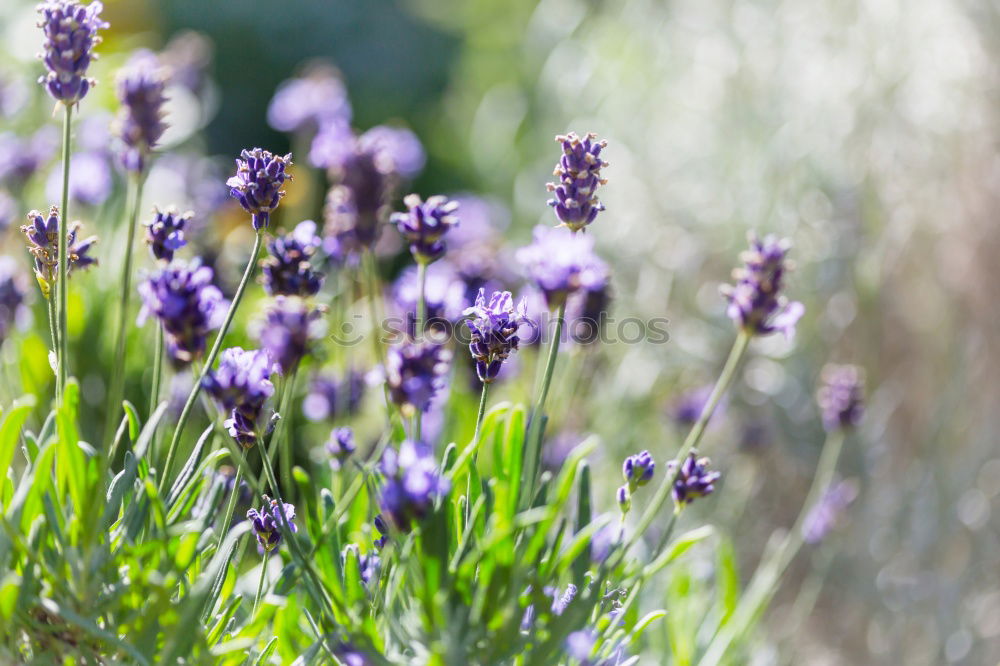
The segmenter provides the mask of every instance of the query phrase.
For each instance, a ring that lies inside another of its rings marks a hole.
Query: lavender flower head
[[[581,662],[589,663],[590,656],[593,650],[597,638],[596,633],[592,630],[581,630],[570,633],[567,637],[565,643],[566,652],[571,658]]]
[[[268,552],[279,545],[282,537],[281,530],[283,523],[287,520],[287,528],[292,533],[297,532],[297,527],[293,521],[295,517],[295,506],[289,503],[283,503],[283,507],[279,509],[279,502],[263,495],[264,504],[259,511],[252,508],[247,512],[247,519],[250,520],[259,545],[264,552]]]
[[[427,411],[434,396],[444,386],[445,378],[451,358],[451,352],[441,344],[437,344],[429,340],[419,342],[405,342],[388,350],[386,362],[386,379],[392,401],[399,406],[405,415],[409,416],[418,411],[423,412]]]
[[[406,128],[383,125],[379,125],[368,130],[358,138],[358,146],[361,151],[372,152],[376,157],[376,161],[402,178],[411,179],[420,173],[426,162],[426,154],[420,141],[412,131]]]
[[[733,276],[737,281],[736,285],[724,285],[722,293],[729,303],[727,314],[739,327],[753,335],[763,335],[780,330],[789,339],[794,336],[795,326],[804,312],[804,306],[798,302],[788,302],[782,293],[785,272],[791,268],[785,258],[791,246],[789,240],[770,235],[762,240],[752,233],[749,238],[751,248],[741,255],[744,266],[733,271]]]
[[[125,146],[121,157],[123,165],[130,172],[143,172],[149,152],[156,147],[167,126],[163,121],[163,107],[166,101],[164,93],[167,76],[166,71],[152,51],[139,50],[119,73],[116,81],[117,93],[121,108],[115,124],[116,133]]]
[[[139,317],[139,324],[143,323],[149,315],[154,315],[163,327],[168,355],[177,366],[184,365],[200,357],[205,352],[207,334],[220,326],[225,315],[226,302],[220,290],[212,284],[213,272],[211,268],[201,265],[197,260],[189,264],[181,261],[174,262],[155,273],[137,286],[143,302]]]
[[[334,469],[339,469],[356,450],[356,446],[353,429],[349,427],[339,427],[332,430],[325,446],[327,452],[331,457],[331,464]]]
[[[605,263],[593,253],[593,237],[573,233],[566,229],[541,226],[535,227],[533,243],[517,251],[517,258],[525,267],[530,278],[545,295],[548,307],[557,307],[563,304],[569,295],[581,289],[589,291],[600,289],[607,285],[608,269]]]
[[[72,201],[91,206],[98,206],[106,201],[110,195],[114,184],[111,162],[106,152],[95,150],[84,150],[71,155],[71,169],[69,183],[69,194]],[[62,186],[62,171],[59,167],[51,169],[45,184],[45,196],[51,200],[61,198]]]
[[[56,282],[58,275],[58,246],[59,208],[53,205],[46,216],[34,209],[27,215],[29,224],[20,227],[29,242],[28,252],[34,257],[35,274],[44,295],[48,299],[52,284]],[[86,268],[97,263],[97,259],[88,255],[89,251],[97,241],[96,235],[77,242],[77,237],[80,227],[80,222],[75,222],[70,225],[67,236],[68,264],[69,275],[75,270]]]
[[[347,415],[356,413],[360,406],[366,386],[365,378],[363,374],[352,369],[347,372],[344,377],[340,379],[330,376],[318,375],[312,379],[308,393],[302,403],[302,412],[306,419],[313,422],[318,422],[344,414]]]
[[[455,213],[458,208],[458,203],[440,195],[432,196],[425,202],[416,194],[410,194],[403,200],[408,209],[407,213],[394,213],[390,220],[409,244],[411,253],[418,263],[428,264],[442,257],[446,250],[443,238],[450,229],[460,223]]]
[[[381,470],[385,478],[379,501],[382,513],[399,530],[408,532],[413,522],[424,518],[430,510],[436,498],[447,493],[450,488],[449,482],[440,475],[431,448],[425,444],[406,440],[400,444],[398,452],[391,448],[387,449],[381,462]]]
[[[264,287],[269,295],[312,296],[319,292],[324,280],[324,274],[315,270],[311,261],[322,241],[316,234],[316,223],[311,220],[306,220],[299,223],[291,233],[277,236],[268,243],[268,255],[261,263]]]
[[[821,542],[835,526],[846,508],[854,501],[858,494],[857,483],[852,480],[847,480],[839,482],[828,488],[806,515],[801,527],[803,538],[807,543],[813,544]]]
[[[175,208],[171,207],[163,211],[155,207],[153,219],[146,224],[146,234],[145,239],[154,258],[160,261],[169,262],[173,260],[174,252],[187,244],[184,234],[185,226],[194,214],[190,212],[181,214]]]
[[[280,157],[260,148],[249,150],[243,150],[240,157],[236,159],[237,173],[226,181],[231,194],[252,217],[252,223],[255,230],[259,230],[268,226],[270,213],[277,208],[286,191],[281,189],[287,180],[291,180],[291,175],[286,173],[286,167],[292,164],[292,153]]]
[[[274,387],[270,379],[274,364],[267,352],[263,350],[244,350],[238,347],[223,350],[217,370],[209,371],[202,381],[206,392],[214,398],[224,410],[229,410],[232,416],[223,423],[231,435],[243,448],[250,448],[256,443],[263,426],[262,419],[266,401],[274,392]]]
[[[13,258],[5,255],[0,255],[0,347],[6,339],[13,325],[24,321],[28,314],[28,310],[25,305],[26,295],[26,286]]]
[[[607,145],[605,141],[596,141],[596,135],[590,132],[582,138],[571,132],[564,136],[557,136],[556,141],[562,145],[563,154],[553,173],[558,179],[558,183],[548,183],[547,190],[554,193],[554,197],[548,201],[548,205],[553,207],[556,215],[563,225],[576,232],[593,222],[599,213],[605,208],[596,195],[597,189],[608,182],[601,178],[601,169],[609,164],[600,158],[600,153]]]
[[[704,457],[699,458],[693,450],[681,465],[673,485],[672,494],[677,505],[678,509],[698,498],[711,494],[714,490],[714,483],[721,477],[721,473],[717,471],[711,471],[707,468],[710,463],[709,459]],[[672,477],[677,469],[677,461],[669,461],[667,475]]]
[[[335,67],[323,64],[315,64],[307,69],[301,77],[289,79],[280,84],[269,105],[267,112],[268,125],[280,131],[287,132],[306,132],[313,133],[332,123],[346,124],[350,121],[352,112],[346,89]]]
[[[474,306],[466,310],[464,314],[473,316],[465,322],[471,332],[470,351],[475,361],[477,374],[482,383],[491,383],[498,375],[502,365],[513,352],[517,350],[519,342],[518,329],[526,320],[526,302],[523,298],[515,308],[511,292],[493,292],[487,303],[484,289],[480,289]]]
[[[646,485],[653,477],[655,470],[655,463],[649,451],[645,450],[638,454],[629,456],[623,461],[623,476],[628,485],[630,492],[634,492],[639,487]]]
[[[629,512],[631,508],[631,493],[627,484],[618,488],[615,495],[617,504],[622,513],[625,514]]]
[[[823,369],[821,375],[822,384],[817,393],[817,401],[821,410],[824,427],[828,432],[843,428],[850,428],[859,425],[864,415],[865,403],[865,374],[863,369],[853,365],[840,365],[828,364]]]
[[[298,297],[278,296],[267,312],[257,331],[257,337],[263,347],[284,373],[289,374],[309,351],[311,343],[323,334],[322,311],[309,305],[305,300]]]
[[[67,105],[75,104],[84,98],[95,82],[86,76],[89,65],[97,57],[92,50],[100,41],[97,31],[108,27],[108,23],[101,20],[99,15],[103,8],[101,2],[96,1],[86,5],[66,0],[54,0],[38,4],[37,11],[42,16],[38,27],[42,28],[45,38],[41,57],[48,71],[39,81],[54,99]]]
[[[427,267],[425,276],[424,297],[426,317],[425,328],[447,334],[453,330],[452,325],[460,320],[469,302],[466,298],[466,285],[457,272],[447,262],[437,262]],[[420,296],[420,287],[417,267],[411,266],[404,270],[394,284],[392,290],[392,302],[406,320],[406,331],[409,336],[416,337],[416,316],[418,300]]]

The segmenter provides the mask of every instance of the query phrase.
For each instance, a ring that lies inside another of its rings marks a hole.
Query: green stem
[[[542,433],[542,423],[544,419],[544,409],[552,379],[565,317],[566,304],[564,300],[558,309],[554,334],[549,350],[538,396],[529,422],[526,440],[525,465],[523,469],[526,473],[527,492],[523,493],[521,498],[522,508],[526,507],[532,500],[534,494],[536,478],[539,465]]]
[[[152,414],[158,404],[159,397],[162,379],[162,363],[164,351],[164,333],[162,325],[157,321],[156,328],[155,355],[153,361],[153,372],[148,412],[148,416]]]
[[[418,260],[417,267],[418,295],[416,307],[416,319],[414,323],[414,338],[418,340],[422,339],[425,331],[426,309],[426,300],[425,293],[426,285],[427,263]],[[415,410],[413,418],[413,428],[414,440],[420,442],[422,435],[422,410]]]
[[[244,449],[242,452],[243,463],[237,462],[235,475],[233,485],[227,505],[225,515],[219,531],[219,537],[217,543],[217,551],[221,550],[223,545],[224,540],[231,524],[240,491],[240,485],[242,481],[243,469],[246,463],[245,460],[246,453]]]
[[[261,561],[261,571],[251,613],[250,620],[252,622],[261,598],[267,569],[268,553],[265,553]]]
[[[72,117],[72,105],[64,104],[62,159],[62,191],[58,245],[58,271],[57,286],[58,304],[57,308],[58,316],[57,336],[59,341],[57,382],[57,399],[61,403],[68,375],[67,332],[68,255],[69,195],[70,161]]]
[[[364,253],[368,305],[371,322],[374,355],[376,364],[384,364],[383,350],[379,336],[379,320],[377,312],[376,301],[378,294],[378,282],[376,261],[374,251],[370,249]]]
[[[162,474],[159,483],[159,489],[161,494],[166,487],[182,433],[191,411],[200,393],[202,386],[202,381],[214,364],[220,350],[226,334],[256,266],[257,258],[262,242],[262,231],[257,231],[253,248],[242,278],[221,327],[218,332],[212,347],[200,372],[195,379],[194,384],[182,410],[172,436]]]
[[[741,330],[738,334],[725,365],[706,403],[698,420],[694,425],[686,438],[677,455],[673,473],[665,475],[663,480],[643,514],[636,529],[625,546],[626,551],[640,539],[668,498],[681,468],[681,463],[699,443],[708,423],[724,394],[735,377],[736,371],[752,337],[746,330]],[[659,553],[653,553],[654,559]]]
[[[51,292],[47,298],[47,305],[50,331],[50,335],[52,342],[52,350],[56,355],[58,360],[59,349],[58,328],[58,318],[56,298]],[[57,380],[58,386],[58,365],[56,372]]]
[[[127,211],[127,227],[126,244],[119,282],[119,313],[115,337],[115,351],[107,421],[109,429],[113,425],[124,396],[125,368],[124,370],[127,335],[128,310],[131,292],[132,257],[135,235],[144,180],[142,174],[133,174],[128,178]]]
[[[809,514],[829,489],[845,437],[843,430],[838,429],[827,436],[817,466],[815,475],[805,501],[791,530],[786,533],[779,546],[771,551],[759,565],[729,622],[721,628],[713,638],[700,662],[704,666],[712,666],[722,661],[733,642],[739,640],[760,616],[776,591],[782,575],[803,544],[802,527]]]
[[[473,440],[473,445],[478,446],[480,434],[486,408],[488,392],[490,385],[488,382],[484,382],[482,388]]]
[[[290,371],[283,388],[279,408],[280,419],[276,426],[277,443],[281,448],[280,466],[281,480],[286,492],[290,492],[293,487],[292,476],[293,448],[289,429],[291,424],[289,422],[292,416],[291,404],[293,397],[298,368],[298,363]]]

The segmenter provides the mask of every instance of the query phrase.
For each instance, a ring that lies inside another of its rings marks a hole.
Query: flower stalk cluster
[[[104,5],[98,0],[87,5],[66,0],[54,0],[41,3],[37,10],[41,17],[38,27],[42,28],[45,38],[41,57],[48,72],[38,80],[54,99],[68,106],[75,104],[84,98],[96,82],[86,75],[91,62],[97,58],[93,48],[101,42],[96,32],[109,26],[99,17]]]

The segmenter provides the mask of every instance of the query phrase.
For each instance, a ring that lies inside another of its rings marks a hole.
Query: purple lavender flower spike
[[[67,105],[75,104],[84,98],[95,82],[86,76],[89,65],[97,56],[92,51],[100,41],[97,31],[108,27],[108,23],[101,20],[99,15],[103,8],[101,2],[96,1],[86,5],[66,0],[55,0],[38,4],[37,11],[42,16],[38,27],[42,28],[45,38],[41,56],[48,73],[39,80],[54,99]]]
[[[400,444],[398,452],[391,448],[387,449],[381,462],[381,470],[385,478],[379,501],[384,516],[400,531],[409,531],[413,523],[425,517],[432,507],[436,498],[447,493],[450,488],[449,482],[440,475],[432,450],[425,444],[406,440]]]
[[[567,637],[565,643],[566,651],[570,658],[574,659],[583,663],[588,663],[596,641],[596,633],[592,630],[580,630],[570,633]]]
[[[593,253],[593,239],[589,236],[574,234],[567,229],[539,226],[535,228],[533,243],[517,251],[517,258],[525,267],[530,278],[545,295],[549,308],[561,306],[570,294],[582,289],[588,291],[602,288],[607,285],[608,271],[606,264]]]
[[[836,483],[824,493],[806,515],[801,527],[803,539],[808,543],[815,544],[823,540],[826,536],[836,525],[844,511],[856,498],[858,494],[858,487],[856,482],[852,480],[846,480]]]
[[[633,492],[639,487],[646,485],[653,477],[655,470],[655,463],[649,451],[645,450],[638,454],[629,456],[623,461],[623,476],[628,485],[630,491]]]
[[[53,205],[46,216],[36,210],[28,214],[29,224],[21,227],[29,243],[29,253],[34,257],[35,274],[44,295],[48,299],[51,287],[58,277],[58,244],[59,208]],[[89,255],[89,251],[97,241],[96,235],[77,242],[77,237],[80,227],[80,222],[75,222],[70,225],[67,236],[68,258],[68,268],[71,275],[74,270],[84,269],[97,263],[97,259]]]
[[[455,213],[458,208],[458,203],[440,195],[430,197],[425,203],[417,194],[410,194],[403,200],[408,209],[407,213],[394,213],[390,220],[409,244],[411,253],[418,263],[429,264],[444,255],[446,249],[443,238],[451,227],[457,226],[459,221]]]
[[[203,385],[207,393],[213,397],[223,409],[231,412],[231,416],[223,423],[231,435],[243,448],[251,448],[256,443],[264,428],[263,418],[265,402],[274,392],[274,387],[270,379],[274,364],[267,352],[263,350],[244,350],[238,346],[222,351],[218,369],[209,372],[203,380]]]
[[[355,414],[360,407],[366,386],[365,377],[361,372],[351,369],[340,379],[331,376],[317,375],[311,381],[308,393],[302,402],[302,412],[306,419],[312,422],[318,422],[344,415]]]
[[[470,350],[476,364],[477,375],[483,383],[490,383],[497,377],[502,365],[513,352],[517,350],[519,342],[518,329],[526,320],[526,302],[523,298],[515,308],[511,292],[493,292],[487,304],[484,289],[480,289],[474,306],[466,310],[465,314],[473,317],[465,321],[471,333]]]
[[[714,484],[721,476],[721,472],[708,470],[709,458],[698,458],[693,450],[681,465],[675,481],[672,493],[678,508],[690,503],[695,499],[709,495],[714,491]],[[667,475],[673,475],[677,467],[676,461],[669,461]]]
[[[147,50],[139,50],[119,73],[116,81],[117,93],[121,108],[115,123],[116,134],[125,146],[121,156],[123,166],[131,172],[143,172],[148,155],[157,145],[167,126],[163,120],[164,114],[163,107],[166,101],[164,94],[167,76],[166,71],[154,54]]]
[[[185,226],[194,214],[190,212],[181,214],[175,208],[171,207],[163,211],[154,208],[154,218],[146,224],[146,232],[145,241],[149,246],[153,257],[157,260],[169,263],[173,259],[175,251],[186,245],[184,230]]]
[[[262,346],[285,374],[289,374],[309,351],[312,343],[322,335],[323,329],[322,317],[323,311],[310,305],[303,299],[293,296],[278,296],[267,312],[257,331],[257,336]]]
[[[0,347],[7,338],[12,327],[16,324],[25,322],[29,312],[25,304],[27,293],[24,280],[13,258],[5,255],[0,255]]]
[[[143,304],[139,317],[140,325],[150,315],[155,315],[164,329],[166,345],[169,357],[176,366],[183,366],[198,358],[205,352],[207,334],[220,326],[225,315],[226,303],[221,291],[212,284],[213,272],[211,268],[201,265],[197,260],[189,264],[181,261],[175,261],[137,285]]]
[[[851,428],[859,425],[864,415],[865,405],[865,371],[857,366],[828,364],[823,369],[821,375],[822,384],[817,393],[817,401],[821,411],[823,424],[827,432],[843,428]]]
[[[631,495],[627,485],[623,485],[618,488],[616,492],[616,501],[622,513],[624,514],[629,512],[631,507]]]
[[[376,548],[379,550],[383,549],[389,538],[389,528],[382,516],[380,514],[375,516],[373,522],[376,529],[381,536],[373,542]]]
[[[379,163],[403,179],[411,179],[420,173],[426,162],[426,154],[417,136],[409,129],[384,125],[379,125],[368,130],[358,138],[359,149],[364,152],[372,152]]]
[[[282,132],[305,132],[312,134],[332,123],[346,124],[350,121],[352,112],[346,89],[337,70],[328,64],[319,63],[308,67],[301,77],[289,79],[280,84],[268,106],[267,119],[270,126]]]
[[[789,240],[770,235],[762,240],[752,233],[749,238],[751,248],[741,255],[744,266],[733,271],[733,276],[737,281],[736,285],[724,285],[722,293],[729,303],[727,314],[739,327],[753,335],[764,335],[780,330],[789,340],[794,336],[795,326],[804,312],[804,306],[798,302],[789,302],[782,294],[784,275],[791,267],[785,257],[791,246]]]
[[[339,470],[346,461],[356,450],[356,446],[353,429],[349,427],[339,427],[332,430],[325,446],[327,452],[331,457],[331,465],[335,470]]]
[[[427,340],[420,342],[405,342],[388,350],[386,364],[386,378],[391,399],[407,417],[419,411],[423,413],[427,411],[434,396],[444,386],[445,378],[451,358],[451,352],[442,345]]]
[[[558,179],[558,183],[549,183],[546,188],[555,195],[547,204],[554,208],[555,214],[562,224],[575,232],[580,230],[592,223],[605,208],[596,195],[596,190],[607,182],[601,176],[601,169],[609,164],[600,158],[600,153],[607,145],[605,141],[596,141],[596,135],[590,132],[582,139],[572,132],[564,136],[557,136],[556,141],[562,145],[563,154],[553,173]]]
[[[292,233],[277,236],[268,243],[268,256],[261,261],[263,285],[268,294],[306,297],[316,295],[322,287],[325,275],[314,269],[312,260],[322,241],[316,234],[316,223],[311,220],[305,220],[297,225]]]
[[[292,153],[280,157],[260,148],[249,150],[242,150],[240,158],[236,159],[237,173],[226,181],[231,194],[252,217],[252,223],[255,230],[259,230],[268,226],[270,213],[277,208],[286,191],[281,189],[287,180],[291,180],[291,175],[286,172],[286,167],[292,165]]]
[[[21,137],[11,132],[0,133],[0,182],[19,188],[25,184],[35,173],[53,157],[58,146],[58,131],[50,125],[37,130],[31,137]]]
[[[293,521],[295,517],[295,506],[289,503],[284,503],[281,510],[278,506],[278,501],[263,495],[264,504],[259,511],[252,508],[247,512],[247,518],[251,523],[260,548],[265,552],[269,552],[279,545],[282,537],[281,528],[283,522],[287,520],[287,528],[292,533],[297,532],[297,527]]]

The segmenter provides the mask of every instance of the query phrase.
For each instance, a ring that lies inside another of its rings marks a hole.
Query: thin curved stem
[[[47,306],[50,331],[50,335],[52,342],[52,350],[58,360],[59,350],[58,321],[57,305],[55,295],[50,293],[47,299]],[[58,365],[56,372],[57,378],[57,387],[58,385]]]
[[[58,246],[57,310],[58,314],[57,336],[59,341],[59,347],[57,353],[57,400],[61,403],[68,375],[67,340],[68,249],[70,154],[71,145],[72,105],[64,104],[62,159],[62,189]]]
[[[126,336],[129,303],[131,295],[132,258],[135,235],[144,180],[142,174],[131,174],[128,180],[127,229],[125,253],[119,280],[119,313],[115,336],[115,350],[111,388],[109,396],[107,424],[112,425],[124,396]]]
[[[481,430],[487,403],[487,400],[490,383],[484,381],[482,388],[475,428],[473,440],[473,445],[478,446]]]
[[[290,431],[292,414],[291,405],[295,388],[295,384],[299,365],[297,364],[291,369],[283,387],[281,399],[279,405],[279,413],[281,417],[277,425],[275,434],[279,436],[277,443],[281,448],[280,452],[281,456],[280,463],[281,480],[287,492],[291,491],[293,482],[292,475],[293,449]]]
[[[251,623],[254,618],[261,598],[267,571],[268,553],[265,553],[261,561],[261,571],[255,596],[250,617]]]
[[[697,422],[695,423],[677,454],[673,473],[667,473],[640,519],[639,523],[626,545],[626,550],[636,543],[653,521],[667,499],[680,471],[681,463],[699,443],[707,425],[724,394],[735,377],[736,371],[751,339],[751,334],[742,329],[738,334],[723,369],[718,378]],[[653,559],[659,554],[654,552]]]
[[[222,345],[223,341],[255,268],[259,251],[262,244],[262,232],[258,230],[256,234],[254,245],[241,281],[235,293],[222,325],[219,330],[201,371],[197,376],[179,417],[168,450],[167,456],[159,483],[159,489],[162,494],[167,483],[183,430],[192,409],[201,391],[202,381],[214,364]]]
[[[162,326],[158,321],[156,325],[155,348],[155,353],[149,403],[147,419],[152,414],[158,404],[160,391],[162,380],[162,371],[164,348],[164,334]]]
[[[227,505],[223,521],[220,527],[217,545],[217,552],[222,549],[223,543],[232,521],[238,499],[245,463],[246,451],[242,449],[242,464],[237,462],[233,485]]]

